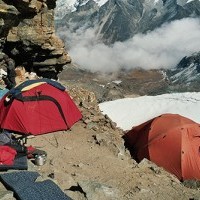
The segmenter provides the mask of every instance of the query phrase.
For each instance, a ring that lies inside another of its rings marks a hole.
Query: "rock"
[[[118,189],[114,188],[104,184],[93,181],[79,181],[78,184],[81,188],[85,194],[87,198],[87,200],[104,200],[102,199],[111,200],[116,200],[121,199],[119,193]]]
[[[101,145],[104,143],[105,145],[105,139],[101,136],[103,135],[97,134],[92,136],[94,137],[92,138],[94,138],[96,144]]]
[[[0,199],[3,200],[14,200],[17,199],[13,197],[13,192],[9,191],[4,191],[6,192],[0,192]]]
[[[183,180],[183,185],[189,188],[195,189],[199,189],[200,187],[200,181],[198,180],[185,180],[184,182]]]
[[[87,124],[86,128],[89,129],[98,130],[98,127],[96,123],[92,122],[91,122]]]
[[[70,197],[75,200],[87,200],[84,195],[84,194],[78,191],[77,191],[65,190],[65,193]],[[74,190],[74,186],[73,189]]]
[[[138,164],[138,167],[143,168],[148,168],[154,171],[154,172],[157,171],[156,168],[160,168],[158,166],[149,160],[145,158]]]
[[[15,198],[13,196],[13,192],[6,189],[4,185],[1,183],[0,184],[0,199],[3,200],[15,200]]]
[[[94,93],[80,87],[74,86],[73,86],[69,88],[69,93],[72,98],[80,108],[83,116],[83,121],[86,125],[86,129],[87,128],[91,130],[92,129],[95,131],[99,130],[100,128],[105,131],[111,128],[114,130],[116,130],[116,123],[112,122],[112,120],[106,115],[104,116],[99,109],[96,97]]]
[[[73,186],[77,186],[77,184],[74,179],[70,174],[65,173],[61,173],[55,170],[54,173],[54,178],[58,183],[62,190],[65,190],[71,188]]]
[[[64,43],[55,35],[54,20],[54,9],[56,5],[55,0],[51,1],[44,1],[36,0],[32,1],[18,0],[6,4],[4,1],[0,1],[0,35],[1,41],[0,52],[6,53],[7,55],[15,60],[16,65],[23,65],[27,71],[35,71],[39,77],[40,76],[57,79],[57,75],[62,70],[64,65],[71,62],[71,59],[66,51],[65,52]],[[46,71],[50,71],[51,73],[44,74]]]

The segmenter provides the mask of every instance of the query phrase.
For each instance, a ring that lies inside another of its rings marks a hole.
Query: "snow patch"
[[[200,106],[200,92],[194,93],[180,93],[166,94],[155,96],[144,96],[133,98],[126,98],[108,102],[106,102],[99,104],[100,109],[103,113],[108,115],[113,121],[117,123],[117,126],[125,130],[129,130],[133,127],[141,124],[153,118],[166,113],[179,114],[192,120],[200,124],[200,112],[199,114]]]
[[[195,0],[188,0],[187,3],[194,1]],[[200,0],[199,0],[199,1],[200,1]]]
[[[119,84],[123,82],[120,80],[114,80],[116,81],[112,81],[113,83],[118,84]]]
[[[94,0],[98,5],[100,7],[105,4],[108,0]]]

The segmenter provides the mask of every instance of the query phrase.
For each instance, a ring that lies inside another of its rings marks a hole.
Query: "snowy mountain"
[[[118,70],[122,66],[130,69],[138,66],[149,70],[151,66],[158,70],[158,65],[164,68],[176,67],[171,70],[165,70],[170,83],[168,91],[200,91],[198,86],[200,82],[200,70],[199,64],[194,57],[199,57],[198,54],[191,54],[200,50],[198,42],[200,38],[199,33],[200,0],[107,0],[57,0],[57,5],[55,13],[56,17],[55,23],[57,32],[66,43],[70,49],[70,54],[75,61],[79,66],[83,66],[92,71],[108,69],[114,69]],[[101,54],[101,63],[96,61]],[[117,43],[117,41],[123,41],[123,43]],[[102,42],[107,45],[103,47]],[[71,40],[76,42],[71,44]],[[197,46],[194,48],[190,47]]]
[[[168,77],[174,86],[175,87],[179,89],[179,91],[199,91],[200,77],[200,52],[196,53],[195,53],[190,56],[186,57],[184,57],[174,69],[168,71]]]
[[[89,0],[58,0],[56,1],[55,18],[57,19],[61,19],[67,14],[71,12],[76,12],[78,8],[79,7],[83,6],[89,2]],[[108,0],[93,0],[98,6],[99,7],[100,7],[105,4]]]
[[[56,19],[55,23],[57,28],[65,26],[72,31],[83,30],[90,28],[94,28],[96,31],[96,37],[101,40],[108,44],[113,43],[117,41],[124,41],[130,38],[134,35],[138,33],[145,33],[148,31],[153,30],[157,27],[160,27],[163,23],[172,21],[177,19],[181,19],[187,17],[199,17],[200,13],[200,0],[141,0],[137,1],[133,0],[73,0],[57,0],[57,7],[55,11]]]

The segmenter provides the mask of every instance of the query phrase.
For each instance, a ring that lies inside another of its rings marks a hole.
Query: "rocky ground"
[[[107,74],[98,73],[98,72],[94,73],[78,68],[72,64],[66,66],[66,68],[59,76],[59,80],[71,84],[78,85],[87,89],[94,92],[97,98],[98,102],[107,101],[126,97],[142,95],[156,95],[164,93],[168,90],[170,84],[163,71],[159,70],[151,70],[147,71],[142,69],[134,69],[129,71],[125,70],[117,71],[119,72],[114,72]]]
[[[119,200],[146,199],[186,199],[200,199],[200,191],[197,189],[190,189],[186,187],[181,183],[172,175],[148,161],[144,160],[139,164],[130,158],[129,154],[125,151],[120,131],[111,129],[104,131],[97,131],[86,128],[84,122],[79,122],[69,131],[45,135],[30,139],[29,143],[41,148],[48,153],[48,159],[46,164],[39,167],[35,167],[39,173],[45,177],[50,176],[61,188],[67,195],[76,200]]]
[[[95,77],[91,73],[86,74],[81,71],[74,68],[71,72],[71,75],[65,71],[60,74],[60,80],[63,84],[68,87],[69,92],[83,114],[83,119],[74,125],[71,130],[57,132],[34,137],[28,139],[28,145],[32,145],[39,149],[43,150],[47,152],[47,162],[42,166],[36,166],[29,160],[29,170],[38,171],[43,178],[52,180],[69,196],[74,200],[120,200],[157,199],[161,200],[170,199],[196,200],[200,199],[200,188],[198,182],[188,182],[182,183],[175,177],[149,161],[145,160],[138,164],[131,158],[129,153],[126,149],[122,137],[124,133],[121,129],[117,128],[115,123],[110,120],[108,116],[103,116],[98,107],[98,100],[103,101],[109,99],[113,99],[132,94],[122,93],[121,88],[117,88],[119,82],[112,83],[112,81],[120,80],[119,76],[111,78],[113,76],[103,78],[99,75]],[[12,194],[1,185],[0,189],[2,198],[1,199],[15,199]],[[110,95],[105,95],[107,91],[112,91]],[[110,84],[115,85],[114,89],[110,88]],[[134,96],[141,95],[135,91]],[[138,72],[140,79],[143,75]],[[88,83],[89,77],[93,80]],[[96,91],[97,95],[91,91]],[[155,76],[151,74],[151,78]],[[109,90],[105,89],[108,86]],[[121,91],[118,93],[115,91]]]

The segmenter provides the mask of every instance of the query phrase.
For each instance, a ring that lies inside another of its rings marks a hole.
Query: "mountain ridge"
[[[76,5],[76,9],[72,12],[68,11],[62,19],[56,19],[55,21],[58,32],[60,27],[66,26],[67,29],[74,33],[83,32],[90,28],[95,30],[95,36],[97,40],[104,43],[109,46],[111,46],[118,41],[123,42],[128,40],[138,33],[147,33],[153,31],[157,28],[167,23],[186,18],[199,18],[200,14],[200,0],[194,0],[141,0],[137,1],[129,0],[124,1],[120,0],[108,0],[103,2],[95,0],[77,1],[74,0],[74,5]],[[165,70],[172,86],[171,86],[166,90],[175,91],[179,90],[184,91],[198,91],[198,87],[200,76],[199,64],[199,60],[196,62],[194,58],[198,51],[192,53],[186,57],[181,59],[176,63],[180,63],[176,66],[171,66],[172,70]],[[186,61],[191,64],[185,66],[184,58]],[[98,2],[102,2],[101,6],[99,6]]]
[[[145,0],[135,1],[129,0],[125,1],[119,0],[118,1],[112,0],[105,1],[101,6],[95,0],[91,0],[87,1],[83,1],[86,3],[81,4],[82,1],[78,1],[74,2],[76,9],[72,11],[66,9],[64,14],[61,15],[65,16],[61,19],[56,18],[55,23],[57,28],[65,26],[73,31],[76,31],[82,29],[83,31],[89,28],[94,28],[96,31],[97,38],[101,39],[104,43],[108,44],[112,44],[117,41],[124,41],[132,37],[138,33],[145,33],[149,31],[153,30],[158,27],[167,22],[188,17],[199,17],[200,13],[200,0],[195,0],[191,1],[180,4],[177,0]],[[56,8],[55,17],[60,8],[58,4]]]

